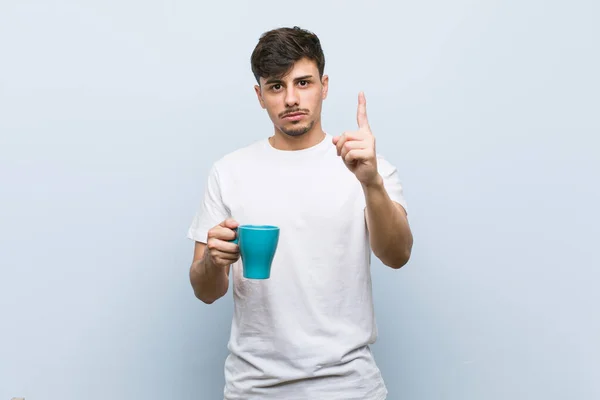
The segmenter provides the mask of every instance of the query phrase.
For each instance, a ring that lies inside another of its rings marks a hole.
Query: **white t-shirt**
[[[233,285],[234,311],[228,348],[230,353],[225,362],[225,400],[307,399],[374,400],[386,399],[387,390],[369,347],[377,338],[377,329],[374,315],[370,269],[370,247],[364,212],[366,204],[362,187],[337,154],[330,135],[326,135],[325,140],[310,148],[298,151],[285,151],[274,149],[266,138],[226,155],[212,166],[203,201],[189,229],[188,238],[206,243],[207,231],[230,216],[241,224],[275,225],[280,227],[280,236],[269,280],[250,280],[242,277],[242,259],[232,265],[231,276]],[[390,198],[406,207],[396,168],[378,155],[378,169]]]

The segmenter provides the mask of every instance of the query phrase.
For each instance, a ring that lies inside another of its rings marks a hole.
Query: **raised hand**
[[[363,92],[360,92],[358,98],[357,116],[358,130],[354,131],[346,131],[341,135],[333,138],[333,143],[337,148],[337,153],[343,160],[345,164],[363,185],[368,185],[376,183],[378,178],[375,139],[369,126],[366,109],[366,100]]]

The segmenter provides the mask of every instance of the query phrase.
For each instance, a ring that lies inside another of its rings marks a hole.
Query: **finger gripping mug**
[[[248,279],[269,279],[273,260],[275,255],[279,239],[279,235],[280,231],[279,227],[270,225],[241,225],[236,229],[237,237],[230,242],[238,244],[243,267],[243,276]]]

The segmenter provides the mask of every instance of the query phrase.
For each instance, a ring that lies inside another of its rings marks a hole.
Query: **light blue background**
[[[271,122],[256,100],[248,58],[260,34],[270,28],[296,24],[315,31],[323,41],[331,87],[323,112],[325,130],[333,135],[356,127],[356,93],[366,91],[369,118],[380,151],[399,168],[409,206],[415,244],[411,262],[399,272],[373,264],[375,298],[380,336],[374,350],[393,400],[600,399],[599,181],[600,89],[600,7],[597,1],[544,1],[280,2],[119,1],[1,0],[0,15],[0,400],[23,395],[29,400],[219,399],[222,393],[224,360],[232,308],[231,293],[210,307],[195,299],[187,278],[193,243],[184,237],[203,192],[208,169],[223,154],[271,134]]]

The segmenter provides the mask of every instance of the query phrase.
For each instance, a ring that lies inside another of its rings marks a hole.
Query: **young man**
[[[251,66],[257,81],[255,89],[261,107],[266,110],[274,126],[273,135],[229,154],[217,161],[211,169],[203,201],[190,227],[188,237],[196,242],[190,278],[195,295],[208,305],[227,294],[231,272],[233,285],[234,311],[225,369],[225,398],[233,400],[306,399],[380,400],[386,398],[387,390],[369,347],[377,337],[373,307],[370,268],[371,251],[387,266],[398,269],[409,261],[413,241],[405,210],[406,205],[396,169],[376,153],[374,136],[369,127],[364,94],[358,96],[357,129],[334,136],[324,133],[321,122],[321,109],[328,90],[328,78],[324,73],[324,58],[319,39],[310,32],[295,27],[272,30],[262,35],[251,57]],[[250,280],[243,277],[238,245],[228,242],[236,237],[234,229],[241,224],[275,225],[280,227],[279,243],[269,280]]]

